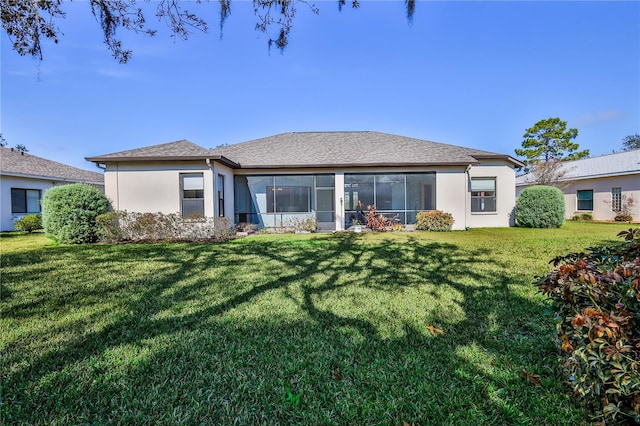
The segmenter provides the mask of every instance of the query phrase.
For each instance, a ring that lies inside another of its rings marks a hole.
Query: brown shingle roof
[[[73,182],[80,182],[104,185],[104,177],[102,173],[94,172],[81,169],[26,153],[23,154],[8,148],[0,147],[0,174],[5,175],[20,176],[58,180]]]
[[[187,140],[181,140],[179,141],[161,144],[129,150],[86,158],[89,161],[98,162],[96,163],[123,161],[164,161],[187,160],[214,159],[219,160],[231,167],[237,167],[237,164],[229,160],[218,155],[212,154],[211,151]]]
[[[465,165],[478,163],[482,159],[496,158],[508,161],[518,167],[523,165],[507,155],[446,144],[378,132],[364,131],[360,132],[302,132],[286,133],[209,150],[185,140],[87,158],[87,160],[97,162],[192,160],[210,158],[225,162],[232,167],[251,168],[327,167],[399,166],[426,165]]]
[[[370,131],[358,132],[302,132],[286,133],[237,144],[222,147],[211,150],[212,153],[222,155],[240,164],[241,168],[319,167],[340,166],[344,167],[379,166],[442,165],[464,165],[473,164],[484,158],[498,158],[510,161],[518,167],[522,164],[507,155],[407,137]]]
[[[194,157],[202,158],[208,154],[208,150],[186,140],[182,140],[174,142],[166,143],[107,154],[94,157],[88,157],[86,160],[93,161],[125,160],[130,159],[158,159],[162,160],[167,159],[185,158]]]

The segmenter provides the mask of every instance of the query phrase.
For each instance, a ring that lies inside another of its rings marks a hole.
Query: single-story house
[[[46,190],[55,186],[72,183],[86,183],[94,186],[104,192],[104,179],[102,173],[84,170],[6,147],[0,147],[0,230],[5,231],[14,230],[14,222],[27,214],[41,213],[41,201]]]
[[[513,224],[512,212],[515,204],[515,169],[524,165],[508,155],[372,131],[356,132],[302,132],[286,133],[241,143],[206,149],[185,140],[86,158],[105,170],[105,190],[114,210],[191,214],[198,213],[208,217],[228,217],[234,223],[254,223],[261,227],[276,227],[297,219],[314,218],[319,230],[344,230],[358,218],[358,203],[375,206],[379,212],[396,218],[402,224],[413,224],[419,211],[438,209],[453,214],[455,230],[473,227],[506,227]]]
[[[612,220],[631,197],[636,201],[630,208],[630,213],[636,221],[640,220],[640,150],[631,150],[606,155],[565,162],[559,172],[558,185],[565,195],[566,211],[566,217],[570,218],[577,214],[588,213],[596,220]],[[516,180],[517,194],[527,187],[536,183],[535,175],[531,173],[519,176]]]

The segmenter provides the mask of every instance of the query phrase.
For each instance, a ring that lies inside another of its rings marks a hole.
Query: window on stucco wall
[[[190,173],[188,174],[181,174],[181,200],[182,216],[185,217],[196,215],[204,216],[204,179],[202,173]]]
[[[486,178],[471,178],[471,212],[477,213],[484,212],[496,212],[496,178]]]
[[[593,211],[593,190],[577,190],[577,210],[582,210]]]
[[[613,187],[611,193],[611,210],[615,212],[617,212],[621,210],[622,206],[622,192],[620,187]]]

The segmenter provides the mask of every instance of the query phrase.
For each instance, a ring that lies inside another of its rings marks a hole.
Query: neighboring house
[[[103,173],[84,170],[1,146],[0,149],[0,230],[5,231],[14,230],[14,223],[24,215],[34,213],[41,213],[41,201],[44,194],[50,187],[71,183],[85,183],[93,185],[104,191],[104,185]]]
[[[208,150],[186,140],[87,158],[105,169],[105,189],[114,210],[191,214],[198,213],[208,217],[221,216],[230,218],[233,223],[254,223],[262,227],[275,227],[310,217],[315,218],[320,230],[344,230],[359,216],[358,203],[375,206],[379,212],[395,217],[403,224],[413,224],[419,211],[437,209],[451,213],[455,220],[454,229],[464,229],[468,227],[506,227],[513,223],[512,213],[515,203],[515,169],[524,165],[507,155],[376,132],[306,132],[302,133],[287,133]]]
[[[560,172],[562,176],[558,185],[565,195],[566,211],[566,217],[571,219],[575,214],[590,213],[595,220],[613,220],[619,210],[631,196],[636,201],[630,212],[636,222],[640,219],[640,150],[633,150],[578,160],[564,163]],[[525,188],[535,183],[535,176],[531,174],[518,176],[516,182],[518,195]]]

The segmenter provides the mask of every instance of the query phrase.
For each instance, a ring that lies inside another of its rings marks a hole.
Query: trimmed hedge
[[[565,210],[565,202],[563,193],[557,188],[549,186],[538,185],[524,189],[516,201],[516,226],[532,228],[560,228],[564,222]]]
[[[112,243],[134,241],[156,242],[161,241],[226,241],[234,236],[235,230],[228,218],[221,217],[207,218],[202,216],[185,218],[177,214],[145,213],[118,211],[112,211],[107,213],[99,215],[96,220],[100,228],[99,235],[101,240]]]
[[[42,203],[43,212],[42,216],[45,232],[52,235],[60,242],[78,244],[95,242],[98,238],[99,227],[96,222],[96,216],[107,212],[109,203],[106,197],[97,189],[89,185],[78,183],[51,188],[45,193]]]
[[[416,230],[423,230],[435,232],[446,232],[451,231],[454,221],[453,216],[449,213],[438,210],[432,210],[430,211],[422,211],[417,213],[416,222]]]
[[[553,260],[554,270],[536,282],[539,290],[551,300],[556,320],[557,340],[561,355],[560,362],[567,381],[572,388],[574,394],[587,407],[594,419],[603,420],[605,424],[621,424],[640,423],[640,229],[632,229],[617,235],[625,238],[625,242],[610,247],[592,248],[586,253],[571,253]]]

